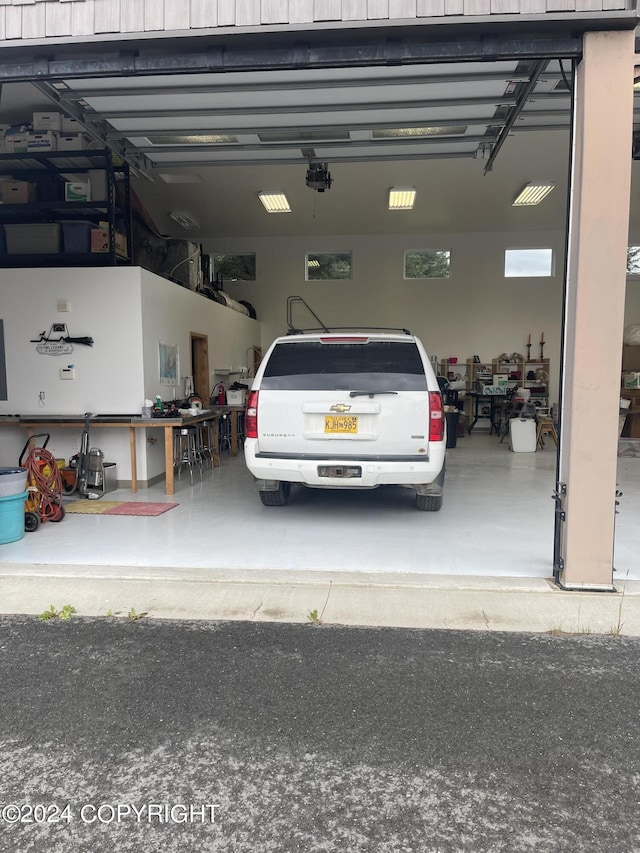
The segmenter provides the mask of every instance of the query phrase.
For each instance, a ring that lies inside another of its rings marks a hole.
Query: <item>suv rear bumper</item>
[[[245,461],[250,472],[259,480],[293,482],[321,488],[374,488],[380,485],[414,485],[434,483],[444,466],[445,442],[431,443],[429,459],[410,457],[376,459],[351,457],[347,459],[322,455],[312,456],[306,454],[282,456],[256,453],[256,439],[246,439],[245,444]],[[318,473],[321,466],[326,468],[332,466],[344,468],[357,467],[361,469],[361,476],[349,478],[322,476]]]

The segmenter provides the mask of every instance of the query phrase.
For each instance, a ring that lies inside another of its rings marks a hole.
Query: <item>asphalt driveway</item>
[[[640,641],[633,638],[450,632],[279,624],[136,621],[108,618],[41,622],[32,617],[3,617],[0,625],[0,852],[97,853],[140,851],[231,853],[314,853],[321,851],[383,853],[504,853],[623,852],[640,851]]]

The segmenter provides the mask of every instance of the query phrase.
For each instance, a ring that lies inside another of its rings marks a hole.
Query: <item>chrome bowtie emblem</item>
[[[350,411],[352,405],[340,403],[334,405],[330,408],[330,412],[331,411],[339,413],[344,413]]]

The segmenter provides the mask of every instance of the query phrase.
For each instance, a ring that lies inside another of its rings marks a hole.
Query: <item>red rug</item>
[[[152,502],[123,502],[115,506],[109,508],[104,511],[103,515],[148,516],[157,516],[179,505],[178,503]]]

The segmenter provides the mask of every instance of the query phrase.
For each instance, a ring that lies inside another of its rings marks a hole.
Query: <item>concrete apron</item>
[[[189,569],[161,568],[4,564],[0,569],[0,614],[39,614],[53,605],[57,610],[70,603],[79,615],[126,617],[133,611],[153,618],[290,622],[312,622],[314,610],[322,624],[439,629],[579,633],[640,636],[640,581],[617,581],[615,592],[562,591],[549,580],[538,578],[494,578],[384,573],[341,573]]]

